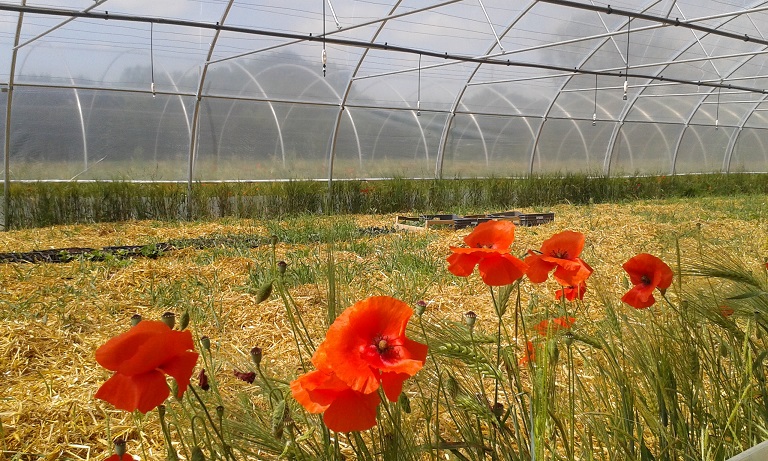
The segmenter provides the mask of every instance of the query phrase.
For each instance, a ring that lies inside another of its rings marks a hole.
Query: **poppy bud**
[[[446,382],[446,390],[453,400],[456,398],[458,394],[460,389],[458,381],[456,380],[454,376],[449,374],[448,378]]]
[[[257,293],[257,304],[261,303],[269,298],[272,292],[273,286],[273,282],[272,280],[262,285],[259,289]]]
[[[233,370],[233,373],[235,377],[250,384],[253,384],[255,380],[256,375],[255,372],[242,372],[237,370]]]
[[[172,312],[164,312],[166,313],[162,314],[161,319],[170,329],[173,329],[175,325],[175,314]]]
[[[209,351],[210,349],[211,344],[210,339],[208,336],[204,336],[199,339],[200,343],[203,348],[204,349]]]
[[[566,331],[564,335],[564,340],[565,344],[569,347],[573,344],[575,337],[573,333],[569,331]]]
[[[166,409],[165,405],[162,405],[162,404],[157,407],[160,420],[161,420],[161,423],[164,419],[165,413],[166,413]]]
[[[224,406],[220,405],[219,404],[216,408],[216,411],[217,415],[220,419],[223,418],[225,409]]]
[[[278,236],[273,234],[270,238],[271,245],[273,246],[277,245],[277,244],[279,240]]]
[[[477,315],[474,311],[469,311],[464,314],[464,320],[468,327],[472,330],[477,319]]]
[[[411,408],[410,401],[406,393],[401,392],[401,393],[398,399],[398,402],[400,406],[406,414],[410,414],[411,410]]]
[[[179,331],[182,331],[186,329],[189,323],[190,319],[190,317],[188,311],[184,311],[181,316],[179,322]]]
[[[132,327],[137,325],[142,320],[142,316],[140,314],[136,313],[137,314],[132,315],[130,319],[130,323]]]
[[[415,303],[415,307],[414,310],[417,315],[420,316],[423,314],[427,306],[427,304],[424,300],[420,300]]]
[[[126,444],[125,440],[121,438],[118,438],[114,440],[114,450],[118,457],[122,457],[126,452]]]
[[[259,367],[262,359],[262,349],[259,347],[253,347],[250,352],[250,353],[252,360],[257,367]]]
[[[206,374],[205,369],[201,369],[199,374],[198,377],[198,384],[201,389],[205,391],[207,391],[211,388],[208,382],[208,378]]]
[[[203,454],[202,450],[198,447],[193,447],[191,451],[191,461],[206,461],[205,455]]]
[[[286,262],[281,260],[277,264],[278,273],[281,275],[284,275],[286,271],[287,267],[287,263]]]
[[[499,402],[496,402],[491,408],[491,410],[494,415],[497,419],[497,420],[501,420],[502,416],[504,415],[504,411],[505,409],[503,403]]]
[[[285,425],[286,418],[288,417],[288,408],[286,404],[285,400],[280,400],[275,406],[273,410],[271,422],[271,431],[274,437],[281,439],[283,435],[283,432]]]

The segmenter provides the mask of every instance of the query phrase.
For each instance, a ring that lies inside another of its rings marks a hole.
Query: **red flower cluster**
[[[323,413],[323,419],[328,428],[338,432],[362,431],[373,427],[376,423],[377,406],[380,402],[378,391],[380,386],[390,401],[397,401],[405,380],[414,375],[424,366],[428,346],[409,339],[405,335],[406,326],[413,312],[405,302],[386,296],[379,296],[360,301],[346,310],[334,322],[311,359],[317,370],[302,375],[290,384],[294,398],[311,413]]]
[[[450,247],[452,253],[447,259],[449,265],[448,270],[455,275],[465,277],[470,276],[476,265],[484,283],[490,286],[498,286],[509,285],[523,276],[528,268],[527,264],[510,254],[510,247],[514,240],[515,225],[509,221],[487,221],[476,226],[474,230],[463,239],[469,248]]]
[[[649,307],[654,304],[656,300],[653,295],[653,291],[658,288],[662,295],[671,284],[673,277],[673,273],[669,266],[657,257],[646,253],[642,253],[635,256],[626,262],[623,267],[630,277],[630,280],[634,287],[622,297],[622,301],[637,309],[643,309]]]
[[[130,411],[138,410],[142,413],[146,413],[164,402],[170,393],[166,380],[166,375],[173,377],[178,385],[178,398],[186,391],[199,354],[195,351],[190,331],[175,331],[160,321],[142,321],[129,330],[111,339],[96,350],[96,361],[106,368],[116,373],[100,387],[95,396],[110,403],[119,409]]]

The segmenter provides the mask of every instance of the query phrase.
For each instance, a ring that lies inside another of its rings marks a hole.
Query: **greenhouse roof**
[[[0,2],[0,83],[2,90],[6,180],[161,180],[178,181],[511,176],[581,173],[601,175],[768,171],[768,150],[764,144],[768,127],[768,37],[768,1],[726,0],[623,0],[606,3],[584,0],[342,0],[279,2],[244,0],[33,0]]]

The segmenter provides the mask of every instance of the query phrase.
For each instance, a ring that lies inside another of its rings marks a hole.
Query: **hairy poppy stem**
[[[216,435],[219,439],[222,445],[222,449],[224,453],[225,458],[229,460],[236,461],[232,455],[226,442],[219,428],[217,428],[215,423],[210,414],[206,405],[201,398],[193,386],[189,386],[189,388],[201,406]]]
[[[437,388],[435,402],[435,424],[434,428],[435,434],[435,448],[434,459],[440,459],[440,407],[439,402],[440,396],[440,392],[442,388],[442,378],[440,369],[437,361],[433,355],[430,360],[434,365],[437,376]],[[419,324],[424,340],[427,345],[427,347],[431,349],[430,341],[423,324],[422,315],[418,315]]]

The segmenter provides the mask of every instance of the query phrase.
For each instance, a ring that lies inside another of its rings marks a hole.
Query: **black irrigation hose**
[[[64,263],[79,259],[95,261],[102,261],[110,259],[122,259],[139,257],[156,258],[172,251],[185,248],[203,249],[221,247],[238,247],[257,248],[263,245],[269,245],[271,238],[250,234],[242,235],[221,235],[217,236],[174,240],[169,242],[141,245],[109,246],[100,248],[74,247],[23,252],[12,252],[0,253],[0,263]],[[394,227],[367,227],[358,229],[359,236],[374,236],[397,232]],[[310,239],[309,243],[321,241],[321,237],[317,235]]]

